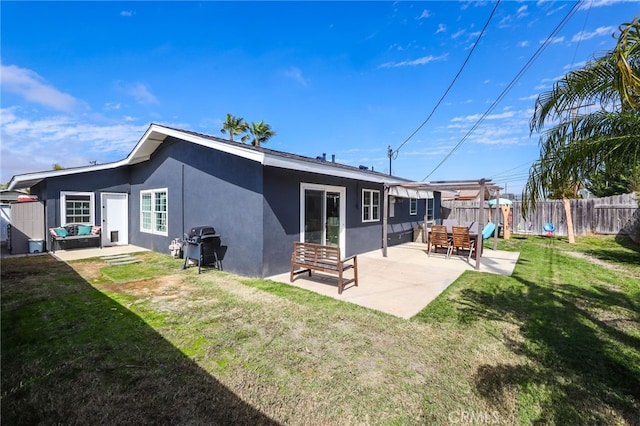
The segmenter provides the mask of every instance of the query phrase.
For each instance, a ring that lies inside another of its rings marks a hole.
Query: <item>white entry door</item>
[[[102,242],[103,246],[123,245],[128,245],[128,194],[120,193],[101,193],[102,217]]]

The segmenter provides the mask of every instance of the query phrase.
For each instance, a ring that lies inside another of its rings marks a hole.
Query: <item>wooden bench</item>
[[[60,242],[75,241],[79,243],[92,242],[96,241],[98,247],[102,248],[101,227],[97,226],[78,224],[68,224],[64,226],[56,228],[49,228],[49,232],[51,236],[51,249],[55,254],[56,244],[60,247]],[[90,227],[89,233],[81,232],[82,229],[84,231]],[[80,228],[81,226],[86,227],[85,229]],[[64,233],[59,230],[64,229]],[[59,236],[59,232],[63,234]]]
[[[328,273],[338,274],[338,294],[342,293],[344,286],[352,282],[358,285],[357,264],[357,257],[354,255],[341,260],[340,247],[329,246],[311,243],[294,242],[293,251],[291,259],[291,263],[290,282],[293,282],[295,275],[307,272],[310,277],[312,270]],[[347,280],[343,276],[343,272],[353,268],[353,278]],[[302,270],[295,271],[296,268],[302,268]]]

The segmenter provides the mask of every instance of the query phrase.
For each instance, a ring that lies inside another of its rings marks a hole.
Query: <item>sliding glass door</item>
[[[326,245],[339,246],[342,250],[344,254],[345,206],[346,191],[344,187],[329,186],[303,183],[301,187],[301,241]]]

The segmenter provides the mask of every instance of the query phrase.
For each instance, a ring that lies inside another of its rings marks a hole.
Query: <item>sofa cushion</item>
[[[78,225],[78,230],[77,235],[80,236],[86,236],[91,235],[92,226],[90,225]]]
[[[77,235],[81,236],[90,235],[91,233],[92,226],[90,225],[79,225]]]
[[[64,228],[60,227],[58,228],[54,228],[53,230],[58,237],[65,237],[69,235],[68,231]]]

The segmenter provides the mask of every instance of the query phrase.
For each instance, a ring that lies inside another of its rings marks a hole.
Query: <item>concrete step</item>
[[[136,263],[140,263],[143,261],[139,259],[131,258],[133,259],[126,259],[114,261],[107,262],[111,264],[110,265],[114,266],[132,264]]]
[[[111,265],[117,266],[118,265],[124,265],[128,264],[139,263],[143,261],[134,257],[128,254],[121,254],[119,255],[102,256],[101,259],[107,262]]]

